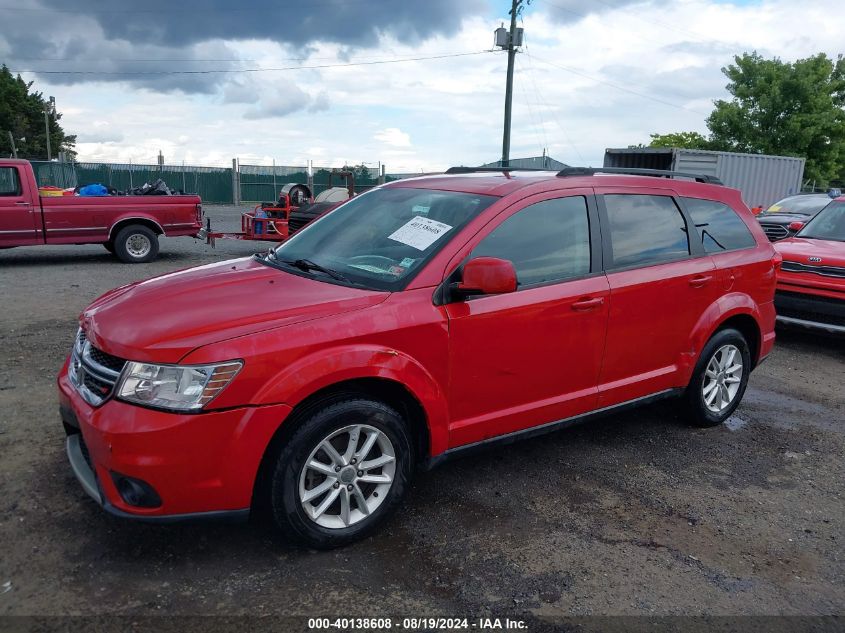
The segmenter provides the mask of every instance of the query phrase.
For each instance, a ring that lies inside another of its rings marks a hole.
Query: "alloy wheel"
[[[300,473],[298,491],[300,504],[308,517],[315,523],[325,528],[340,529],[352,526],[367,518],[384,502],[393,483],[396,472],[396,456],[393,444],[384,432],[370,425],[350,425],[335,431],[319,442],[309,455]]]
[[[711,412],[718,413],[725,411],[733,402],[739,390],[744,370],[742,355],[739,349],[733,344],[728,344],[719,348],[711,358],[705,371],[702,386],[702,394],[705,405]]]

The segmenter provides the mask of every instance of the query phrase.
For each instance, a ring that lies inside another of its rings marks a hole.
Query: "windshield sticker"
[[[387,238],[396,241],[412,247],[420,251],[424,251],[453,227],[443,223],[420,216],[416,216],[389,236]]]
[[[412,258],[406,257],[400,262],[400,266],[404,268],[408,268],[414,264],[416,260]]]

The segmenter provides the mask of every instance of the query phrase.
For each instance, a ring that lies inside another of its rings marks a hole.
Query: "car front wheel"
[[[372,533],[398,505],[404,496],[411,478],[413,454],[405,422],[397,411],[383,403],[365,398],[352,397],[325,405],[307,417],[281,449],[273,471],[270,489],[272,514],[276,524],[288,537],[316,548],[325,549],[344,545]]]

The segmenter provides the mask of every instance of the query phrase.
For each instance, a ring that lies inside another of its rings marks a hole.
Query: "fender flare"
[[[753,299],[746,294],[733,292],[720,297],[709,306],[700,317],[693,329],[691,353],[685,353],[682,365],[685,372],[685,379],[689,380],[701,351],[706,343],[725,322],[735,316],[749,316],[756,322],[758,332],[762,332],[760,325],[762,318],[759,307]],[[755,341],[759,348],[761,341]]]
[[[115,229],[120,225],[129,221],[137,221],[150,223],[156,226],[159,233],[159,235],[167,235],[161,224],[157,220],[150,216],[140,216],[130,215],[117,218],[111,225],[109,228],[109,241],[113,240],[115,236]]]
[[[295,408],[301,402],[316,392],[340,383],[358,379],[375,378],[394,382],[404,387],[419,404],[424,413],[430,441],[430,455],[436,455],[446,450],[448,443],[448,407],[445,395],[439,384],[423,366],[410,356],[392,348],[375,345],[347,345],[318,351],[297,360],[272,376],[255,395],[255,405],[283,403]]]

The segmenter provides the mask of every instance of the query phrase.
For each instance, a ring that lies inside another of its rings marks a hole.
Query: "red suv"
[[[767,356],[774,342],[774,293],[779,257],[737,191],[713,184],[713,179],[663,172],[632,176],[591,169],[567,169],[559,173],[454,168],[445,174],[391,183],[348,201],[267,254],[203,266],[120,287],[100,297],[82,313],[76,343],[57,380],[71,466],[86,491],[111,514],[154,522],[199,517],[245,518],[253,508],[266,508],[284,533],[318,548],[342,545],[372,531],[403,498],[414,470],[492,443],[557,429],[588,416],[671,396],[679,398],[692,425],[721,424],[740,403],[751,370]]]

